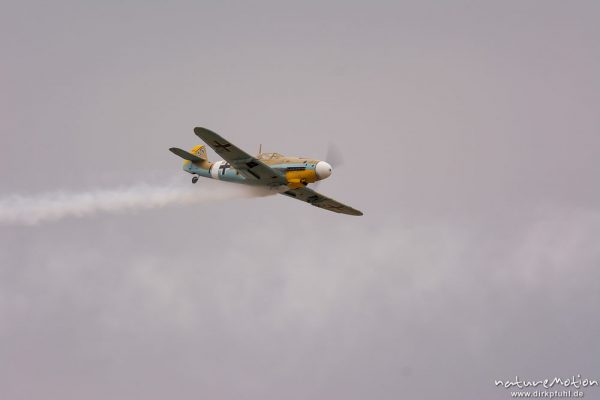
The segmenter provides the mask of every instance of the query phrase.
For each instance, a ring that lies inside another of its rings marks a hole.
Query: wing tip
[[[362,216],[364,215],[363,212],[360,211],[355,209],[350,208],[347,212],[341,212],[347,215],[356,216]]]
[[[199,136],[206,133],[214,134],[216,133],[206,128],[200,127],[195,127],[194,129],[194,133],[198,136]]]

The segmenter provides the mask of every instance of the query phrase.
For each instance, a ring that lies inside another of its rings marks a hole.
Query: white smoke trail
[[[60,191],[31,196],[13,195],[0,199],[0,224],[19,225],[34,225],[42,222],[53,221],[68,217],[82,217],[91,216],[99,212],[127,212],[164,207],[171,205],[183,205],[238,198],[258,197],[274,194],[267,189],[257,188],[225,183],[217,184],[207,181],[202,185],[197,185],[170,184],[162,186],[145,184],[138,184],[133,186],[89,191],[79,193]]]

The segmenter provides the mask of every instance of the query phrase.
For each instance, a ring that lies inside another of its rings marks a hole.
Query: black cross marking
[[[231,151],[227,148],[232,146],[230,145],[232,144],[228,143],[222,144],[220,143],[216,140],[214,140],[214,144],[216,148],[219,148],[224,150],[228,152],[230,152]]]
[[[225,163],[221,165],[220,164],[219,169],[222,170],[221,175],[225,175],[226,169],[231,167],[232,166],[228,163]]]

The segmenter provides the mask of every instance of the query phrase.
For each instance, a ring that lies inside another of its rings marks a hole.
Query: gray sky
[[[191,184],[168,147],[189,148],[198,143],[192,127],[205,125],[252,153],[258,149],[323,158],[329,141],[337,144],[347,160],[318,190],[365,212],[365,217],[353,218],[326,212],[282,196],[212,202],[204,204],[60,221],[28,227],[0,226],[0,391],[2,399],[221,399],[510,398],[508,391],[494,387],[494,379],[583,375],[599,379],[600,295],[600,129],[600,7],[597,2],[519,1],[425,3],[421,2],[131,2],[3,2],[0,6],[0,149],[0,197],[63,190],[78,192],[141,183],[161,184],[177,176],[183,186]],[[197,191],[215,188],[198,182]]]

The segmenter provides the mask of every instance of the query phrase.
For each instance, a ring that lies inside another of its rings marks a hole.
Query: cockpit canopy
[[[280,158],[283,158],[284,156],[278,153],[262,153],[257,156],[257,158],[260,160],[268,160]]]

